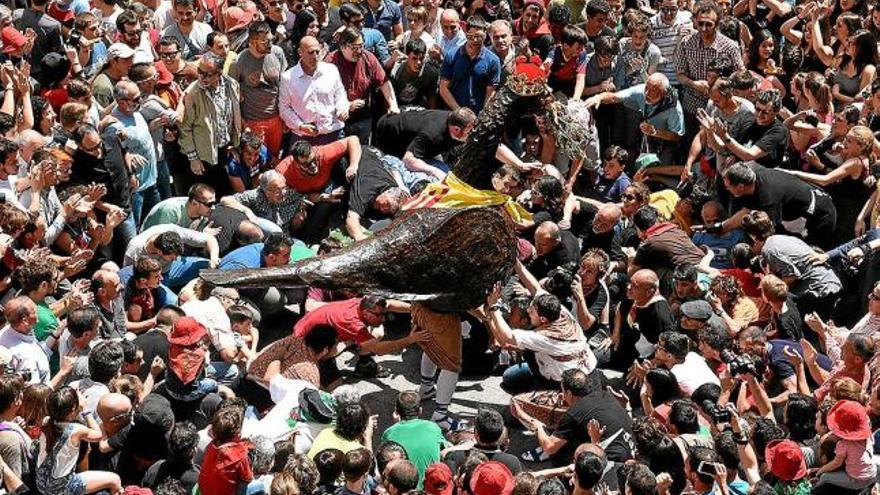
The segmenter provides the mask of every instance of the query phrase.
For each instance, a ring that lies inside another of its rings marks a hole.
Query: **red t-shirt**
[[[247,442],[239,440],[217,446],[215,442],[211,442],[205,452],[198,480],[198,485],[202,494],[221,495],[235,495],[238,491],[239,483],[248,483],[255,478],[247,455],[251,445]]]
[[[292,156],[286,157],[276,166],[276,170],[285,177],[287,186],[302,194],[307,194],[321,192],[329,184],[333,168],[348,151],[347,141],[339,140],[325,145],[313,147],[314,152],[318,165],[318,172],[314,175],[307,175],[302,172],[295,162]]]
[[[326,61],[336,66],[338,70],[349,101],[360,99],[365,100],[366,104],[358,113],[365,113],[370,107],[370,96],[373,89],[382,86],[386,79],[385,71],[378,59],[370,52],[364,51],[357,62],[349,62],[343,55],[339,49],[327,55]]]
[[[339,342],[351,341],[361,344],[373,338],[360,316],[359,309],[361,298],[353,298],[347,300],[331,302],[305,314],[297,323],[294,328],[294,335],[301,338],[305,337],[316,325],[328,325],[336,328]]]

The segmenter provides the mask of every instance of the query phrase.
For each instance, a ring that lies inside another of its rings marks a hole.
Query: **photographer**
[[[792,340],[776,339],[768,340],[763,329],[753,326],[742,331],[738,337],[739,348],[757,361],[760,361],[769,373],[758,373],[765,376],[764,383],[769,394],[777,394],[769,399],[773,405],[783,405],[788,399],[788,395],[798,391],[796,371],[786,354],[786,349],[804,358],[804,350],[801,344]],[[826,355],[817,354],[815,361],[822,369],[831,370],[831,362]],[[736,371],[732,370],[731,374],[736,375]]]

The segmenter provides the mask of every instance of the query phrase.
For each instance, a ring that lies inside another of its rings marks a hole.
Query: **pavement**
[[[374,445],[378,444],[382,432],[394,423],[393,414],[399,391],[418,390],[420,381],[420,368],[421,350],[416,346],[410,346],[401,353],[379,356],[375,360],[392,372],[388,378],[352,381],[371,413],[379,416]],[[472,419],[479,408],[486,407],[498,410],[508,421],[510,443],[508,451],[517,455],[535,446],[534,436],[525,434],[522,426],[511,417],[508,411],[512,396],[500,388],[501,377],[487,374],[461,376],[449,409],[451,413],[463,419]],[[298,308],[290,306],[291,312],[266,318],[260,325],[261,347],[290,333],[297,318]],[[408,325],[403,321],[396,325],[387,325],[385,338],[393,340],[404,336],[408,331]],[[337,358],[340,371],[353,370],[353,353],[344,353]],[[423,419],[430,419],[434,406],[432,400],[424,403]],[[542,464],[531,464],[527,466],[534,469],[546,467]],[[485,359],[494,359],[493,355],[486,355]]]

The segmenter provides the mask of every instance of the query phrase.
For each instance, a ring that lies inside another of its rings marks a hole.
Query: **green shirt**
[[[59,322],[51,308],[43,301],[36,304],[37,312],[37,322],[34,328],[34,334],[39,342],[45,341],[58,327]]]
[[[185,195],[184,197],[175,197],[169,198],[155,205],[147,215],[143,222],[142,231],[154,226],[162,224],[174,224],[189,229],[193,221],[187,214],[186,205],[188,199]]]
[[[419,474],[419,488],[421,488],[424,478],[424,474],[427,467],[439,461],[441,448],[445,443],[445,439],[440,428],[436,423],[420,419],[413,419],[401,421],[390,427],[383,434],[381,440],[395,442],[401,445],[406,452],[409,460],[417,467]]]

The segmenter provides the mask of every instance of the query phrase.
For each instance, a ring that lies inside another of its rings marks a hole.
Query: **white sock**
[[[433,387],[435,376],[437,371],[437,367],[431,360],[426,353],[422,353],[420,369],[421,379],[420,392],[425,393],[429,391]]]

